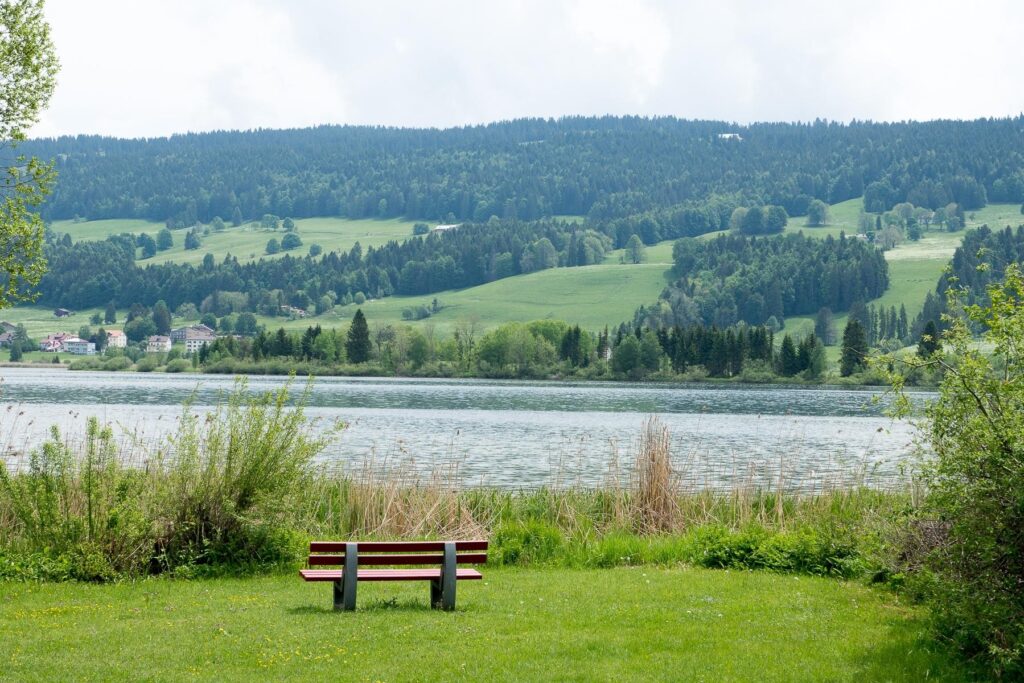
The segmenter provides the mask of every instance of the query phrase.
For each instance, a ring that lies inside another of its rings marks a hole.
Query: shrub
[[[910,359],[911,366],[936,366],[945,371],[937,400],[928,407],[925,434],[933,455],[924,474],[929,488],[927,507],[933,529],[941,529],[941,537],[932,539],[926,568],[931,571],[931,603],[939,632],[967,655],[987,659],[996,675],[1012,678],[1024,676],[1024,454],[1024,346],[1024,279],[1017,264],[1006,267],[1005,282],[988,288],[988,304],[963,306],[962,295],[951,287],[949,311],[963,310],[964,315],[946,316],[943,350],[927,359]],[[980,347],[972,337],[971,328],[984,330]],[[902,395],[901,410],[905,412],[909,405]],[[895,377],[895,388],[902,389],[902,379]]]
[[[192,365],[189,360],[182,358],[179,358],[169,361],[164,370],[168,373],[178,373],[187,372],[192,369]]]
[[[327,428],[321,436],[310,436],[310,425],[303,415],[304,395],[290,408],[288,386],[273,394],[250,396],[241,380],[226,403],[206,417],[186,409],[167,449],[148,455],[142,468],[114,437],[111,428],[90,417],[83,440],[69,440],[53,427],[50,438],[13,473],[0,462],[0,577],[105,581],[120,575],[136,575],[165,570],[188,573],[245,569],[294,559],[302,540],[295,517],[296,501],[313,459],[341,426]]]
[[[125,356],[117,356],[104,360],[102,369],[106,371],[121,371],[129,369],[132,365],[131,359]]]

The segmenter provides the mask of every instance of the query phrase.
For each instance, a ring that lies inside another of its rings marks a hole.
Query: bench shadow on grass
[[[424,613],[438,611],[432,609],[426,600],[413,598],[401,599],[393,598],[387,599],[377,598],[358,603],[356,613],[369,613],[380,612],[393,613],[397,612]],[[334,610],[331,604],[319,604],[317,605],[305,605],[288,608],[288,613],[295,615],[325,615],[346,614],[340,610]]]
[[[953,653],[945,650],[943,645],[929,637],[923,620],[908,620],[901,619],[893,621],[885,642],[865,653],[858,661],[863,680],[880,681],[915,681],[919,680],[959,682],[988,680],[983,673],[968,666]]]

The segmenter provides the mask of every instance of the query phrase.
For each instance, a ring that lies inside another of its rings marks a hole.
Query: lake
[[[355,471],[395,469],[420,476],[456,471],[459,484],[517,488],[601,484],[610,476],[626,477],[641,427],[647,416],[659,415],[673,437],[673,457],[684,483],[691,488],[725,488],[745,485],[776,487],[781,479],[788,490],[813,490],[859,482],[880,487],[896,486],[903,480],[901,465],[913,454],[913,426],[884,416],[884,403],[872,402],[881,390],[765,385],[595,383],[367,378],[317,378],[313,385],[306,414],[321,421],[344,420],[349,426],[325,452],[322,458]],[[0,368],[1,447],[23,453],[42,442],[52,424],[72,434],[81,432],[86,418],[92,415],[146,441],[164,441],[187,399],[200,411],[215,405],[233,388],[233,377],[162,374],[76,372],[48,369]],[[248,377],[251,392],[279,389],[286,377]],[[935,394],[913,392],[914,403],[923,403]]]

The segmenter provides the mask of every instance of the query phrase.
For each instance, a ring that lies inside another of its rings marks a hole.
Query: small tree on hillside
[[[173,247],[173,234],[169,229],[163,228],[158,233],[156,243],[157,249],[160,251],[165,251]]]
[[[814,333],[824,346],[830,346],[835,345],[836,341],[836,330],[832,312],[830,308],[826,307],[822,307],[818,312],[815,319]]]
[[[645,257],[645,248],[643,243],[638,235],[633,234],[628,241],[625,248],[627,258],[630,263],[637,264],[641,263]]]
[[[829,219],[829,207],[825,202],[819,199],[816,199],[811,201],[808,207],[808,225],[814,227],[818,227],[826,225]]]

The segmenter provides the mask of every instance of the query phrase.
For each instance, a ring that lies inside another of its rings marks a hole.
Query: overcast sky
[[[1024,2],[865,0],[855,2],[724,0],[694,2],[650,0],[387,1],[381,0],[47,0],[47,10],[62,69],[52,104],[32,133],[36,136],[89,133],[136,137],[216,129],[278,128],[341,123],[444,127],[522,117],[611,113],[724,119],[732,121],[968,118],[1015,115],[1024,111]]]

